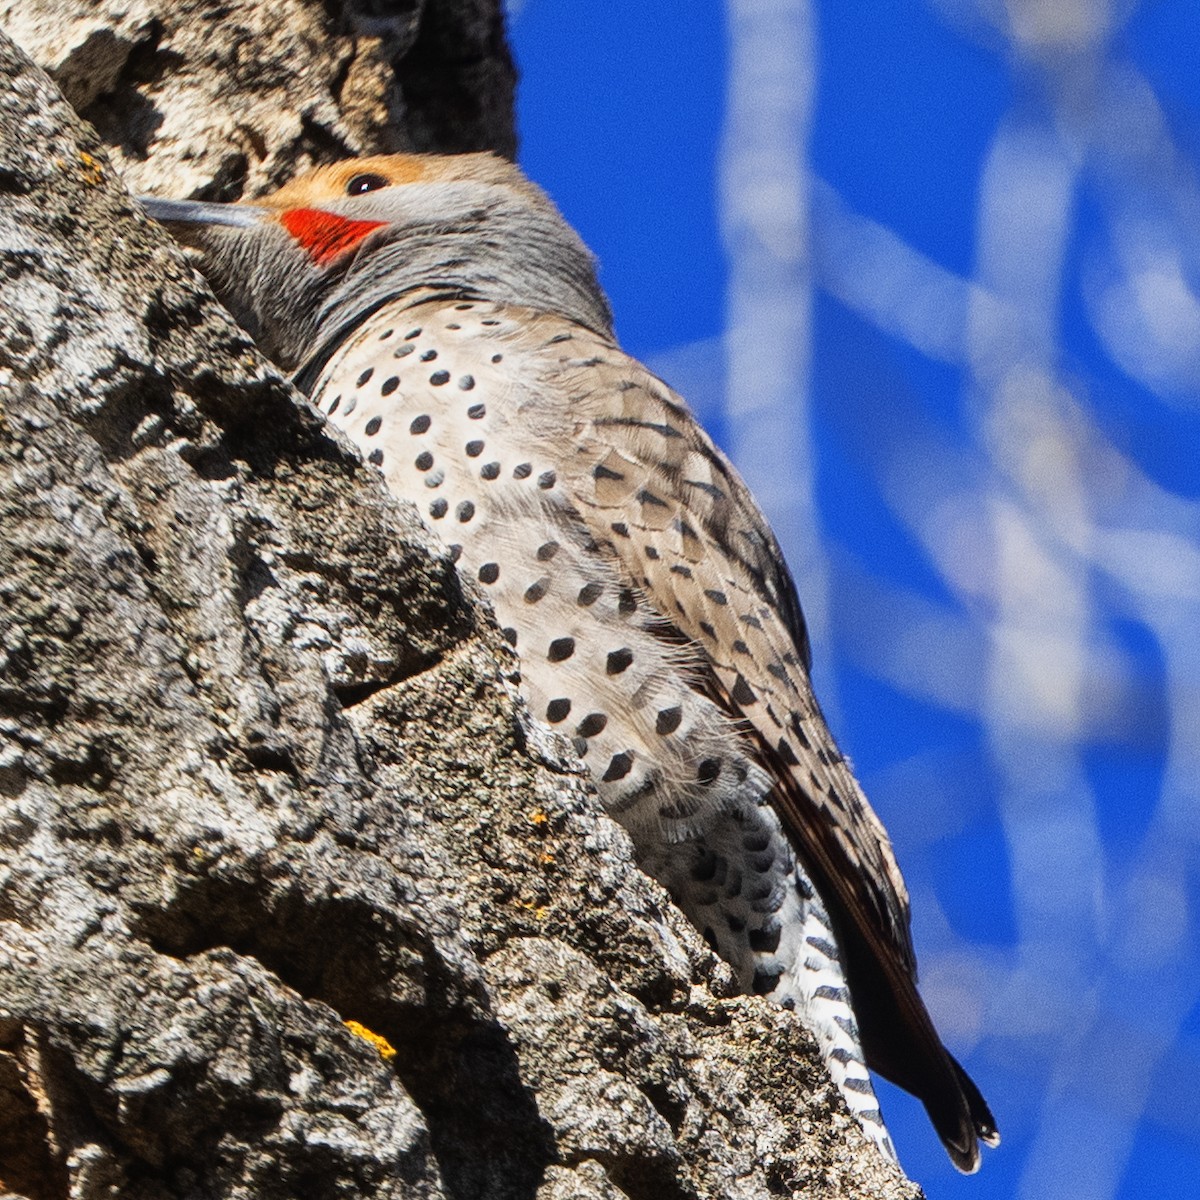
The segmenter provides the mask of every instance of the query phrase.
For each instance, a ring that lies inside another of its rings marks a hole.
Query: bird
[[[888,837],[831,735],[810,683],[811,651],[796,587],[770,525],[736,470],[671,388],[619,347],[593,255],[544,192],[514,164],[490,153],[373,155],[316,168],[263,197],[230,204],[142,196],[146,210],[192,250],[217,295],[265,353],[440,537],[463,577],[486,596],[519,662],[521,691],[534,717],[571,740],[607,813],[629,832],[637,857],[732,971],[741,989],[794,1011],[813,1034],[832,1078],[869,1139],[896,1158],[869,1073],[873,1070],[919,1097],[956,1168],[970,1174],[1000,1135],[983,1095],[941,1041],[918,990],[908,895]]]

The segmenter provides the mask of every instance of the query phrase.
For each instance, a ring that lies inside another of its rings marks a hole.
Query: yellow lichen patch
[[[103,166],[101,162],[85,151],[79,151],[79,159],[84,168],[83,175],[84,182],[93,186],[101,183],[104,177]]]
[[[517,907],[529,912],[538,920],[542,920],[546,917],[548,910],[546,906],[536,904],[529,901],[518,900],[514,902]]]
[[[395,1057],[397,1052],[393,1046],[382,1036],[373,1032],[357,1021],[347,1020],[343,1023],[352,1033],[371,1044],[385,1061],[389,1061]]]
[[[555,858],[554,854],[547,852],[543,852],[539,857],[540,862],[545,865],[551,864],[555,862]]]
[[[542,827],[549,823],[549,815],[543,810],[539,808],[533,811],[530,816],[531,822],[536,826]]]

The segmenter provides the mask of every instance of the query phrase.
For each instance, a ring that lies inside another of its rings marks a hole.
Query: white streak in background
[[[812,210],[814,266],[822,287],[853,311],[858,312],[886,332],[936,360],[962,364],[966,356],[965,337],[968,307],[988,320],[1001,320],[1001,313],[990,314],[990,309],[1002,305],[998,297],[959,277],[918,252],[887,228],[848,210],[836,191],[821,179],[810,180]],[[1003,318],[1011,323],[1020,317],[1010,313]]]
[[[1162,110],[1148,83],[1128,67],[1111,68],[1098,84],[1095,104],[1078,121],[1081,137],[1090,142],[1096,172],[1107,185],[1111,243],[1100,254],[1094,248],[1085,278],[1085,297],[1094,326],[1115,362],[1146,387],[1182,407],[1200,406],[1200,299],[1194,283],[1200,252],[1200,192],[1195,169],[1172,144]]]
[[[719,168],[719,218],[729,261],[726,339],[726,386],[727,446],[776,531],[795,577],[815,650],[816,674],[822,676],[828,625],[825,567],[817,535],[814,455],[810,431],[809,380],[812,299],[810,272],[806,160],[815,84],[815,50],[812,12],[809,0],[729,0],[726,7],[730,50],[726,117]],[[819,679],[817,686],[827,710],[833,707],[832,678]]]

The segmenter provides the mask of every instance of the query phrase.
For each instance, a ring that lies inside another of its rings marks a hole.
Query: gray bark
[[[260,356],[161,232],[129,200],[121,179],[179,194],[258,186],[315,158],[395,146],[512,148],[511,75],[498,8],[481,2],[408,4],[228,3],[206,24],[203,4],[66,5],[20,0],[0,16],[103,134],[79,120],[50,80],[0,37],[0,1193],[39,1199],[250,1197],[911,1197],[919,1194],[858,1135],[795,1017],[733,994],[729,975],[632,861],[626,836],[602,814],[570,749],[528,718],[515,692],[517,663],[442,548]]]

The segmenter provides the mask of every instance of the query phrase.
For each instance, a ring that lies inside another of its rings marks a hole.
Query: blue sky
[[[681,389],[748,477],[780,532],[813,628],[818,689],[836,732],[891,833],[911,888],[924,991],[944,1033],[995,1107],[1006,1141],[972,1180],[955,1176],[915,1102],[885,1087],[883,1105],[906,1168],[933,1199],[1114,1200],[1196,1194],[1200,1166],[1200,946],[1196,914],[1200,826],[1200,190],[1200,17],[1189,0],[821,0],[570,3],[512,3],[511,36],[523,75],[519,96],[522,161],[598,253],[623,343]]]

